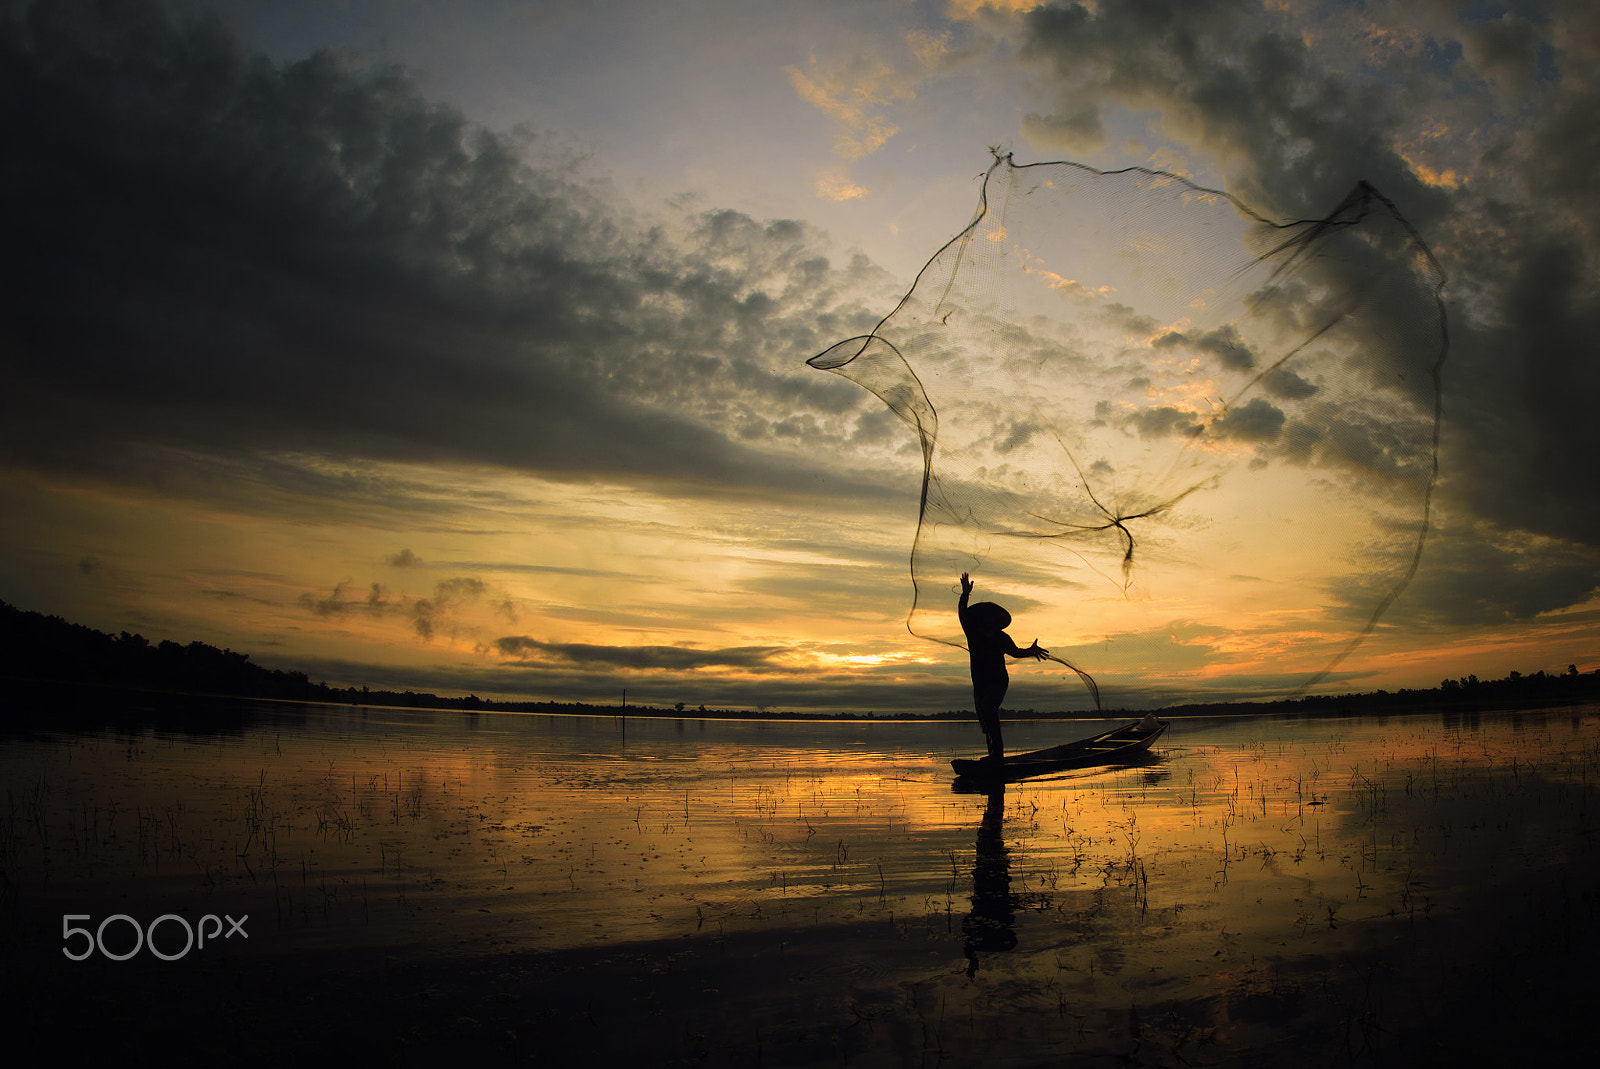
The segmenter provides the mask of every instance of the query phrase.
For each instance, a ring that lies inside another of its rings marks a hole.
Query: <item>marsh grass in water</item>
[[[231,1028],[260,1026],[249,1049],[269,1058],[356,1042],[369,1053],[472,1049],[543,1060],[561,1053],[683,1064],[1059,1064],[1370,1064],[1556,1045],[1600,939],[1600,863],[1593,834],[1600,766],[1600,717],[1590,708],[1459,718],[1178,720],[1150,765],[1062,773],[989,796],[952,793],[948,759],[975,749],[972,725],[675,722],[323,708],[295,723],[260,705],[244,730],[216,737],[143,732],[29,735],[4,742],[0,896],[15,1005],[37,1013],[66,998],[106,1006],[128,1042],[183,1024],[226,1053]],[[177,961],[65,962],[60,948],[63,913],[151,920],[164,913],[249,915],[249,938]],[[1089,723],[1009,726],[1019,748],[1093,733]],[[298,1039],[271,1024],[276,1012],[294,1014]]]

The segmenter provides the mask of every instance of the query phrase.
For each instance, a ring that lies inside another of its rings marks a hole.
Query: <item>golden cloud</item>
[[[805,72],[795,67],[785,68],[799,97],[840,124],[841,129],[835,136],[834,153],[845,159],[861,159],[876,151],[899,130],[882,111],[895,101],[914,99],[915,93],[911,79],[883,61],[858,57],[840,66],[823,70],[813,55]]]
[[[820,172],[817,177],[814,190],[819,198],[834,201],[844,201],[862,198],[870,194],[870,190],[852,181],[841,167]]]

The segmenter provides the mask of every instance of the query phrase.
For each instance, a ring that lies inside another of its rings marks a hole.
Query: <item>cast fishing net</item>
[[[1437,470],[1441,369],[1447,348],[1440,270],[1423,241],[1386,198],[1362,182],[1323,219],[1273,224],[1222,192],[1141,167],[1107,173],[1069,162],[1018,165],[1007,154],[986,173],[976,218],[930,259],[903,300],[870,335],[842,341],[808,362],[869,389],[914,430],[924,464],[920,512],[911,554],[912,602],[906,625],[918,636],[962,646],[954,605],[957,575],[972,572],[979,599],[999,601],[1018,617],[1022,644],[1036,635],[1073,667],[1118,675],[1232,673],[1302,689],[1329,674],[1373,630],[1417,569]],[[1174,644],[1205,652],[1175,661]]]

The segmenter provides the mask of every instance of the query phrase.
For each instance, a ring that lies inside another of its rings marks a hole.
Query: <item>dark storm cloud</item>
[[[430,641],[440,629],[454,630],[457,612],[491,592],[482,580],[468,576],[456,576],[437,582],[431,597],[391,598],[387,589],[378,582],[369,583],[364,591],[356,592],[352,580],[342,580],[325,598],[303,593],[298,600],[299,606],[323,618],[341,618],[353,612],[375,617],[398,615],[408,620],[417,637]],[[504,604],[497,607],[503,614],[508,614],[509,605]]]
[[[1489,13],[1482,21],[1463,22],[1460,30],[1463,54],[1471,69],[1488,76],[1501,84],[1510,92],[1525,91],[1533,87],[1538,75],[1541,55],[1547,48],[1534,24],[1521,14],[1509,11]]]
[[[1153,408],[1141,409],[1126,419],[1142,437],[1155,438],[1170,435],[1194,435],[1200,431],[1200,426],[1193,422],[1193,414],[1167,405]]]
[[[350,585],[349,581],[340,581],[327,597],[318,598],[310,594],[302,594],[299,599],[300,605],[324,618],[341,616],[359,604],[347,596]]]
[[[1279,399],[1292,401],[1305,399],[1316,393],[1319,388],[1294,372],[1284,368],[1276,367],[1265,373],[1261,379],[1261,385],[1266,392]]]
[[[668,646],[614,646],[574,643],[550,643],[522,636],[508,636],[495,640],[495,646],[501,654],[541,663],[562,662],[577,666],[622,668],[643,670],[660,669],[683,671],[709,667],[733,667],[779,673],[794,673],[800,669],[773,664],[772,657],[785,651],[780,647],[742,647],[713,650]]]
[[[1152,344],[1155,349],[1186,348],[1216,357],[1225,369],[1238,371],[1249,370],[1255,366],[1255,356],[1231,324],[1193,336],[1178,332],[1167,333],[1157,338]]]
[[[1284,219],[1324,217],[1358,180],[1366,180],[1392,200],[1431,245],[1449,279],[1450,353],[1444,374],[1445,397],[1439,504],[1485,538],[1481,558],[1439,550],[1430,603],[1464,623],[1525,616],[1525,606],[1490,583],[1482,598],[1448,599],[1440,592],[1454,582],[1471,589],[1475,568],[1499,561],[1499,575],[1521,576],[1537,588],[1531,602],[1548,608],[1581,603],[1592,589],[1583,564],[1552,570],[1514,564],[1532,543],[1518,531],[1588,548],[1600,545],[1600,426],[1592,400],[1600,394],[1600,202],[1592,192],[1600,147],[1600,7],[1561,1],[1530,8],[1436,0],[1410,5],[1273,5],[1244,0],[1102,0],[1096,5],[1050,4],[1027,15],[1023,59],[1049,73],[1057,107],[1028,128],[1050,146],[1049,134],[1095,130],[1087,109],[1134,108],[1156,116],[1156,132],[1196,149],[1223,172],[1228,190],[1269,215]],[[1313,442],[1296,426],[1286,427],[1280,449],[1321,452],[1381,476],[1388,456],[1382,427],[1343,425]],[[1312,382],[1275,374],[1262,382],[1268,394],[1287,401],[1316,391]],[[1378,306],[1375,332],[1389,329]]]
[[[754,679],[716,673],[575,662],[510,662],[498,666],[466,667],[447,663],[423,667],[381,666],[333,660],[301,660],[294,667],[333,685],[466,694],[538,695],[536,699],[618,705],[625,686],[629,704],[645,704],[668,708],[680,702],[689,707],[835,712],[909,711],[936,712],[959,707],[971,693],[957,673],[883,676],[819,672],[762,673]],[[1079,695],[1072,694],[1064,704],[1072,708]],[[617,668],[616,674],[596,669]]]
[[[1106,0],[1090,8],[1076,3],[1043,5],[1028,15],[1024,56],[1051,69],[1058,80],[1061,110],[1077,116],[1087,106],[1115,103],[1162,110],[1164,124],[1200,142],[1233,169],[1229,189],[1255,207],[1293,218],[1316,217],[1338,202],[1359,177],[1412,204],[1413,218],[1444,206],[1441,198],[1429,191],[1394,152],[1387,138],[1398,120],[1389,87],[1324,70],[1293,24],[1249,0]],[[1347,168],[1357,158],[1370,169],[1354,177]]]
[[[1459,446],[1454,453],[1466,476],[1456,481],[1456,492],[1479,514],[1510,530],[1526,530],[1600,546],[1600,419],[1596,417],[1594,399],[1600,396],[1600,302],[1592,247],[1585,248],[1567,236],[1530,240],[1519,249],[1493,310],[1497,324],[1459,332],[1453,355],[1460,366],[1450,429]]]
[[[743,414],[759,447],[779,438],[784,418],[841,415],[860,406],[846,385],[806,372],[799,357],[861,327],[840,292],[876,278],[870,264],[830,265],[805,225],[710,211],[673,232],[633,225],[569,165],[528,163],[529,146],[475,127],[453,109],[424,99],[399,70],[355,70],[328,52],[282,66],[247,52],[215,22],[173,26],[151,3],[68,2],[10,5],[0,20],[0,110],[8,138],[0,173],[5,353],[12,379],[0,405],[0,446],[13,462],[115,470],[125,441],[177,443],[199,451],[291,450],[349,456],[482,461],[559,475],[611,474],[767,486],[804,483],[798,467],[732,443],[718,427]]]
[[[1394,622],[1414,627],[1447,626],[1463,623],[1489,625],[1527,622],[1600,594],[1600,553],[1547,539],[1503,538],[1478,532],[1445,530],[1431,538],[1422,569],[1409,591]]]
[[[1261,398],[1253,398],[1245,404],[1229,409],[1216,426],[1217,432],[1224,437],[1247,442],[1270,442],[1278,438],[1285,424],[1286,418],[1284,412]]]

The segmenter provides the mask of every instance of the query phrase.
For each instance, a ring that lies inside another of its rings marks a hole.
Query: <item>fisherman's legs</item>
[[[1003,758],[1004,748],[999,711],[1008,687],[1008,679],[1003,676],[997,679],[974,680],[974,702],[978,720],[985,737],[989,757],[997,762]]]

